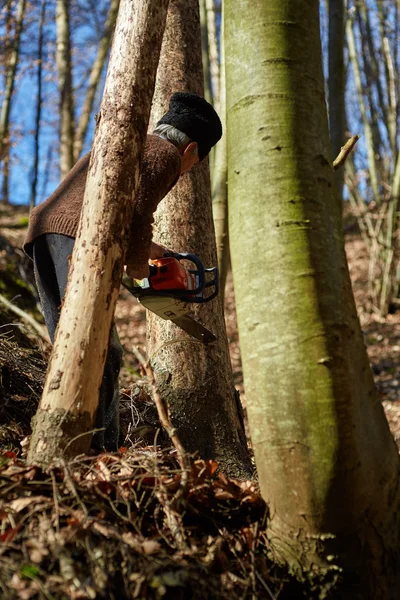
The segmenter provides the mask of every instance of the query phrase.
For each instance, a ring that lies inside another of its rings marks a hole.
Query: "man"
[[[175,93],[170,100],[169,110],[158,123],[152,135],[148,134],[143,153],[142,167],[126,256],[126,269],[129,276],[139,279],[147,277],[149,270],[148,260],[162,256],[166,250],[152,241],[152,231],[153,215],[159,203],[176,183],[179,177],[204,158],[221,137],[222,131],[220,119],[211,105],[198,95],[190,93]],[[42,309],[50,337],[53,342],[68,278],[68,268],[78,226],[90,157],[90,152],[80,160],[48,199],[32,211],[27,236],[24,243],[24,251],[34,260],[34,270]],[[112,451],[118,449],[119,419],[119,391],[118,378],[122,360],[122,348],[114,325],[111,333],[108,352],[105,365],[95,426],[96,430],[92,442],[92,447]]]

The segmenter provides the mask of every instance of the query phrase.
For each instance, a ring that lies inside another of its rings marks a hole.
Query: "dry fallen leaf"
[[[18,513],[25,509],[28,506],[33,506],[34,504],[46,502],[47,503],[49,502],[49,498],[40,494],[39,496],[31,496],[18,498],[10,502],[8,506],[10,507],[12,511]]]

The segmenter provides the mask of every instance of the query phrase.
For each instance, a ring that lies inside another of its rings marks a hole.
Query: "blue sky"
[[[27,5],[26,19],[21,41],[21,55],[11,113],[12,135],[10,193],[10,201],[17,204],[29,204],[34,150],[34,138],[33,133],[37,90],[36,75],[38,23],[41,0],[31,0]],[[59,181],[58,128],[58,106],[57,71],[55,61],[55,0],[47,0],[47,8],[45,33],[42,124],[40,139],[40,159],[38,193],[38,202],[43,201],[55,188]],[[73,58],[74,69],[73,73],[76,104],[75,111],[78,118],[85,93],[89,70],[97,49],[97,44],[102,32],[109,0],[71,0],[71,23]],[[346,102],[350,130],[352,134],[358,133],[362,136],[357,146],[356,165],[361,169],[365,164],[365,147],[357,97],[355,93],[351,69],[349,69]],[[325,75],[327,75],[327,19],[325,2],[321,2],[321,35]],[[84,152],[90,149],[94,128],[94,115],[99,108],[105,75],[104,69],[102,82],[98,91],[85,145]],[[368,0],[373,29],[377,31],[376,13],[373,9],[377,0]],[[4,36],[5,26],[5,8],[0,11],[0,37]],[[0,67],[0,107],[4,90],[4,69]],[[387,131],[381,126],[382,140],[387,141]],[[392,12],[388,19],[389,30],[394,21]],[[0,191],[2,183],[2,172],[0,168]],[[376,90],[372,89],[372,97],[376,97]],[[364,58],[360,45],[360,59]],[[359,35],[355,36],[359,43]]]

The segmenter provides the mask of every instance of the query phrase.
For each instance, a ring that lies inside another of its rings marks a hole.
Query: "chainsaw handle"
[[[189,272],[198,276],[198,284],[196,288],[190,291],[190,295],[196,296],[194,295],[201,293],[206,286],[205,275],[205,269],[203,265],[197,256],[193,254],[187,253],[180,253],[168,252],[164,254],[164,258],[173,258],[179,261],[187,260],[195,264],[198,270],[190,269],[189,268]],[[175,290],[174,293],[180,295],[187,295],[188,292],[185,290]],[[182,294],[179,292],[183,292]]]
[[[215,298],[219,292],[219,272],[217,267],[205,268],[197,255],[189,253],[182,253],[166,252],[163,257],[171,257],[180,261],[183,260],[187,260],[193,263],[197,268],[197,270],[193,269],[189,269],[189,272],[198,276],[199,280],[199,284],[197,288],[191,291],[191,302],[194,303],[202,303],[207,302]],[[195,296],[200,293],[206,288],[210,287],[214,285],[214,289],[213,293],[206,297],[200,297],[196,298]],[[206,281],[206,273],[213,273],[214,276],[212,280]]]

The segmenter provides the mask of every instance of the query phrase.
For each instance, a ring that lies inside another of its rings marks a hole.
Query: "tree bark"
[[[179,328],[152,315],[148,314],[148,350],[162,396],[169,404],[174,425],[178,428],[178,434],[188,452],[198,452],[203,459],[216,459],[224,472],[236,477],[248,477],[251,470],[240,412],[240,405],[236,398],[231,369],[221,299],[217,298],[209,304],[195,307],[193,313],[219,338],[216,344],[206,346],[189,339]],[[156,214],[155,237],[159,242],[177,251],[189,251],[197,254],[206,266],[216,265],[217,258],[212,213],[208,161],[204,160],[189,173],[183,176],[167,197],[160,205]],[[152,114],[153,126],[166,110],[172,93],[176,91],[189,91],[202,95],[203,89],[199,12],[197,0],[171,0],[160,60]]]
[[[95,95],[99,84],[101,75],[105,62],[111,42],[119,7],[120,0],[111,0],[111,2],[104,28],[103,36],[100,42],[96,57],[90,74],[88,86],[78,125],[75,133],[74,142],[74,161],[77,162],[80,156],[87,132],[90,116],[92,112]]]
[[[398,598],[400,593],[399,512],[399,458],[381,404],[377,398],[352,295],[330,158],[319,30],[319,2],[315,0],[268,0],[225,0],[225,21],[227,100],[229,209],[231,252],[249,422],[262,494],[269,504],[271,518],[267,533],[275,560],[288,563],[297,576],[316,583],[322,596],[339,580],[332,598]]]
[[[89,450],[91,437],[90,433],[98,403],[99,393],[113,316],[122,276],[128,230],[133,214],[134,198],[139,176],[139,159],[146,134],[158,60],[165,23],[168,0],[122,0],[116,30],[89,168],[79,228],[72,258],[69,280],[40,406],[36,418],[28,458],[30,462],[46,465],[63,456],[72,456]]]
[[[56,0],[56,24],[57,30],[56,57],[59,79],[58,83],[60,96],[59,106],[60,116],[60,170],[61,180],[65,177],[72,168],[74,164],[73,148],[74,132],[74,112],[72,82],[71,46],[70,39],[69,10],[70,0]]]
[[[20,40],[21,36],[26,5],[26,0],[19,0],[18,2],[14,35],[8,55],[5,86],[5,92],[0,115],[0,161],[5,147],[7,151],[9,143],[9,124],[12,99],[15,83],[15,79],[19,55]]]

